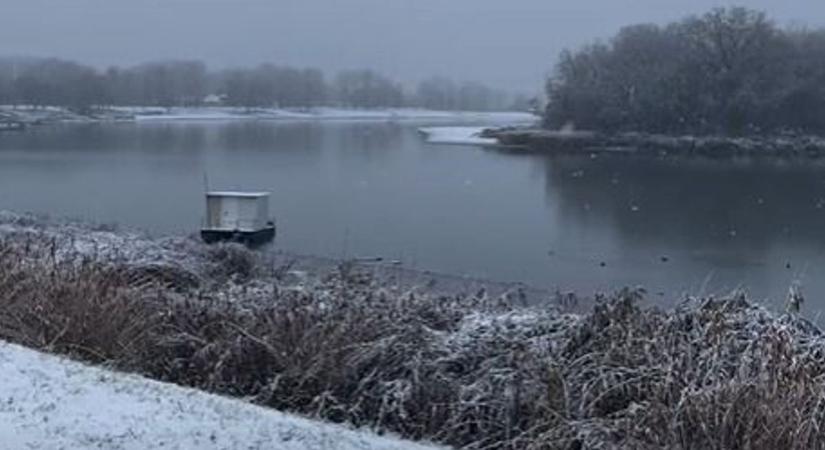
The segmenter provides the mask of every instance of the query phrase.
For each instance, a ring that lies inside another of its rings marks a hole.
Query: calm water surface
[[[629,285],[645,285],[654,299],[684,294],[723,293],[741,285],[771,305],[781,305],[790,282],[799,279],[808,298],[809,315],[825,308],[825,164],[740,161],[735,162],[617,157],[554,157],[516,154],[467,146],[428,145],[415,130],[427,123],[290,123],[250,122],[96,125],[69,125],[35,129],[21,134],[0,134],[0,209],[45,213],[142,228],[156,234],[191,233],[199,228],[203,215],[204,173],[211,189],[270,190],[273,194],[271,209],[279,225],[278,246],[291,251],[336,257],[377,256],[401,260],[409,267],[592,293]]]

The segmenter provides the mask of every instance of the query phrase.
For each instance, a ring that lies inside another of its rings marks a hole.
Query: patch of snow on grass
[[[323,450],[424,450],[432,447],[350,430],[344,427],[311,421],[246,403],[129,375],[107,371],[9,344],[0,342],[0,442],[3,449],[89,449],[110,448],[125,449],[236,449]]]

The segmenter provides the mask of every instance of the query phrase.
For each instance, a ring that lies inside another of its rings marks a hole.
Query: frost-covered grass
[[[61,252],[60,227],[46,227],[25,233],[9,234],[0,242],[0,338],[32,347],[139,373],[163,381],[244,398],[258,404],[332,421],[391,431],[412,439],[424,439],[463,448],[572,449],[576,448],[791,449],[825,448],[825,339],[819,329],[799,317],[774,315],[737,294],[725,299],[693,299],[668,312],[641,307],[642,291],[624,290],[599,300],[590,312],[563,315],[550,303],[529,309],[483,295],[436,296],[420,291],[399,291],[345,264],[329,274],[298,278],[239,247],[209,247],[194,245],[179,250],[193,261],[182,266],[148,257],[152,270],[140,270],[144,263],[80,252]],[[161,244],[144,243],[146,249],[163,248]]]

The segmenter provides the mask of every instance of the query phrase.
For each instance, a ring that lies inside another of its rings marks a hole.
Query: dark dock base
[[[231,242],[240,243],[252,247],[260,246],[270,242],[275,238],[276,231],[274,226],[255,231],[239,231],[211,230],[205,229],[201,231],[201,236],[204,242],[210,244],[220,242]]]

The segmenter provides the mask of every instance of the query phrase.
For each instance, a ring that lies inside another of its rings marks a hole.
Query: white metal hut
[[[269,204],[270,192],[261,192],[214,191],[206,193],[206,223],[201,232],[202,238],[208,243],[225,240],[236,241],[251,244],[263,243],[273,239],[275,235],[275,226],[269,215]]]

